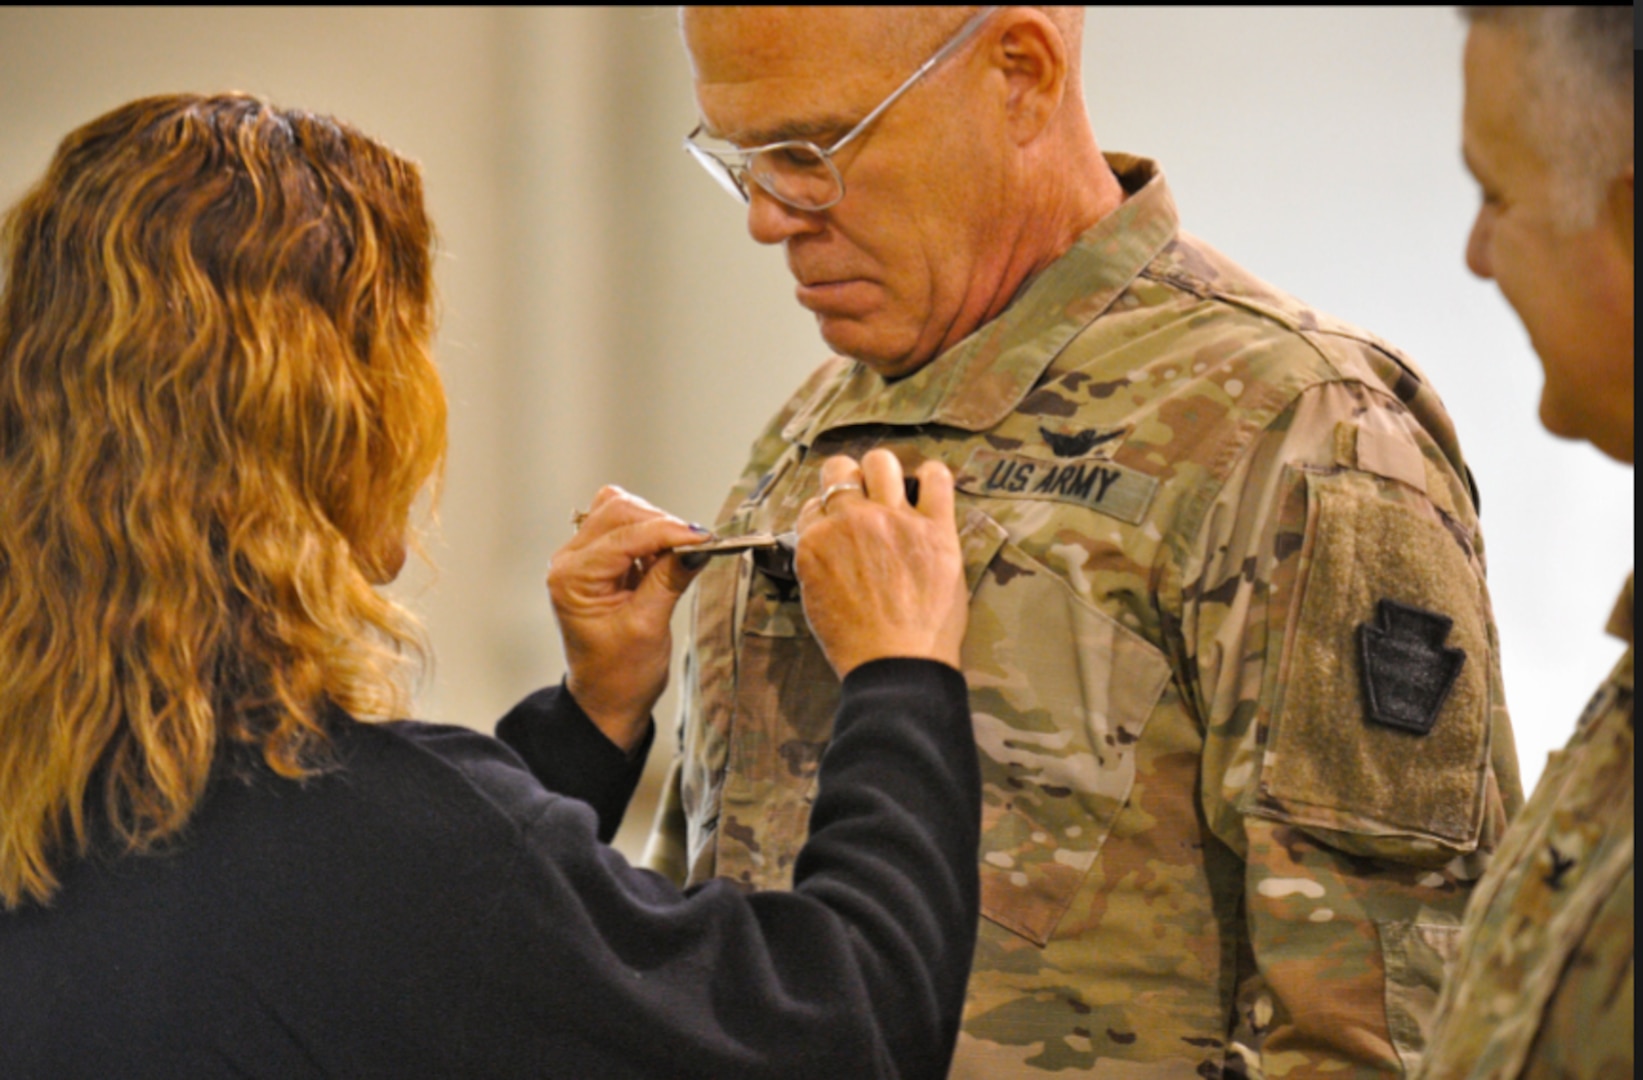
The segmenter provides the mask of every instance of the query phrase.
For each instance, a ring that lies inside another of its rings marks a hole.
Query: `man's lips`
[[[834,280],[801,281],[796,285],[795,294],[798,302],[806,308],[818,313],[841,313],[861,306],[868,298],[866,294],[871,284],[866,280],[859,278],[845,278]]]

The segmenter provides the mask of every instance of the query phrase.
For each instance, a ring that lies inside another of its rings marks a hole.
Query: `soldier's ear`
[[[1030,143],[1047,128],[1060,107],[1069,82],[1070,62],[1066,43],[1058,27],[1042,12],[1031,8],[1012,8],[1000,15],[1004,26],[993,48],[992,59],[1003,75],[1007,89],[1005,121],[1019,146]]]

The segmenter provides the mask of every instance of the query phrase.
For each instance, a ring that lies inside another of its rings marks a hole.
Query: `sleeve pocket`
[[[1435,865],[1477,847],[1482,820],[1489,745],[1491,643],[1478,563],[1468,543],[1422,494],[1370,474],[1349,470],[1308,471],[1292,485],[1281,528],[1300,537],[1300,549],[1274,574],[1274,636],[1283,649],[1264,690],[1265,750],[1253,813],[1294,824],[1350,854]]]

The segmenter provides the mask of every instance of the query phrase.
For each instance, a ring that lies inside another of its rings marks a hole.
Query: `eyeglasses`
[[[837,142],[826,150],[807,140],[786,140],[744,149],[725,144],[709,145],[699,142],[705,125],[700,124],[684,140],[683,148],[730,194],[744,204],[750,202],[749,178],[781,203],[802,211],[819,212],[834,206],[845,196],[844,180],[832,157],[855,139],[911,87],[970,40],[998,6],[988,6],[976,13],[928,60]]]

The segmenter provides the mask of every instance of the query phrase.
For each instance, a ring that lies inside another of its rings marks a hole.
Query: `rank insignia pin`
[[[1443,644],[1454,624],[1449,617],[1384,598],[1378,601],[1375,621],[1357,627],[1369,721],[1419,735],[1428,735],[1465,661],[1465,650]]]
[[[1097,447],[1109,442],[1123,434],[1126,429],[1120,428],[1106,432],[1090,429],[1072,433],[1054,431],[1041,426],[1039,431],[1055,455],[1062,458],[1075,458],[1087,455]]]

